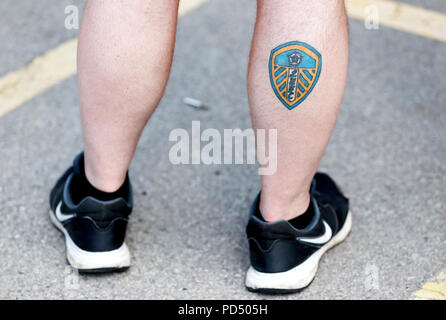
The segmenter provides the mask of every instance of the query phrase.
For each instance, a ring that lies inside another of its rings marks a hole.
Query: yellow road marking
[[[195,9],[199,7],[204,4],[207,0],[181,0],[180,3],[179,12],[179,16],[182,16]]]
[[[62,44],[58,47],[36,58],[28,65],[19,70],[7,74],[0,79],[0,117],[49,89],[58,83],[76,74],[76,61],[77,39],[73,39]],[[366,8],[370,5],[375,5],[378,10],[380,24],[410,33],[446,42],[446,15],[414,6],[387,0],[345,0],[348,12],[351,17],[364,20],[366,16]],[[179,16],[182,16],[206,2],[208,0],[180,0]]]
[[[76,56],[77,40],[75,39],[66,42],[54,49],[49,51],[43,55],[34,59],[30,64],[19,70],[10,73],[0,79],[0,117],[5,114],[52,87],[61,81],[72,76],[76,73]]]
[[[52,87],[58,83],[76,74],[76,65],[77,39],[72,39],[36,58],[29,64],[21,69],[11,72],[0,78],[0,117],[23,104],[27,101],[39,95]],[[208,0],[181,0],[178,15],[183,16],[206,2]]]
[[[345,0],[347,11],[350,17],[362,20],[366,19],[366,7],[373,5],[378,9],[379,15],[379,23],[385,26],[417,35],[441,41],[446,42],[446,14],[429,10],[423,8],[394,1],[382,0]]]
[[[431,281],[427,283],[419,290],[414,293],[415,299],[428,300],[446,300],[446,270],[443,270],[436,278]]]

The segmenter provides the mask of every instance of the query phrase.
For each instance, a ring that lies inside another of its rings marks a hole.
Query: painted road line
[[[348,14],[352,18],[363,20],[367,18],[367,8],[370,6],[375,6],[379,13],[379,23],[385,26],[393,28],[402,31],[429,38],[441,41],[446,42],[446,14],[429,10],[423,8],[394,1],[382,0],[345,0]]]
[[[11,72],[0,78],[0,117],[46,91],[54,86],[58,83],[76,74],[77,39],[72,39],[36,58],[28,65],[19,70]],[[180,17],[204,4],[208,0],[181,0],[178,14]]]
[[[427,283],[419,290],[414,293],[414,299],[429,300],[446,300],[446,270],[443,270],[438,276],[431,281]]]
[[[33,60],[29,65],[19,70],[10,73],[0,79],[0,116],[5,114],[52,87],[58,83],[72,76],[76,73],[76,56],[77,40],[75,39],[64,43],[58,47]]]
[[[180,2],[179,13],[178,11],[179,16],[182,16],[195,9],[199,7],[204,4],[207,0],[181,0]]]

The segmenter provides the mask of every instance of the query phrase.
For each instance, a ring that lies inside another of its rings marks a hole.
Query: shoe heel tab
[[[131,210],[132,208],[125,199],[121,197],[119,198],[107,201],[100,201],[95,198],[88,196],[81,201],[81,202],[75,207],[81,211],[87,211],[85,212],[92,211],[101,210],[118,211],[122,211]]]
[[[271,240],[263,242],[256,239],[251,238],[249,239],[250,255],[250,261],[253,268],[261,272],[273,273],[286,271],[298,265],[302,259],[302,252],[299,252],[299,246],[297,246],[295,241],[284,239]]]
[[[248,240],[251,250],[253,250],[253,249],[258,252],[256,253],[261,253],[263,254],[268,252],[272,250],[275,244],[282,240],[283,239],[268,240],[262,239],[258,239],[251,237],[252,238],[248,238]]]

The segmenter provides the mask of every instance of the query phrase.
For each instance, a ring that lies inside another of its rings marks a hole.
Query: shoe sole
[[[92,252],[81,249],[75,244],[62,224],[57,219],[53,211],[51,209],[49,212],[51,223],[61,232],[62,232],[65,238],[66,250],[66,257],[69,264],[80,272],[93,273],[117,271],[123,271],[129,268],[130,264],[130,251],[125,243],[119,248],[115,250],[104,252]]]
[[[352,217],[350,211],[346,218],[344,225],[338,233],[328,242],[309,257],[306,261],[287,271],[275,273],[265,273],[257,271],[251,266],[248,271],[246,277],[245,285],[248,291],[268,294],[285,293],[293,293],[298,292],[309,285],[315,277],[319,264],[321,258],[327,251],[346,239],[352,228]]]

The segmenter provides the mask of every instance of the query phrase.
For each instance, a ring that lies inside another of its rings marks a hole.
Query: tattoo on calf
[[[294,108],[304,101],[312,91],[318,80],[321,70],[322,62],[322,58],[319,52],[311,46],[305,43],[296,41],[292,41],[280,45],[272,50],[269,61],[269,72],[271,84],[274,92],[279,100],[290,110]]]

